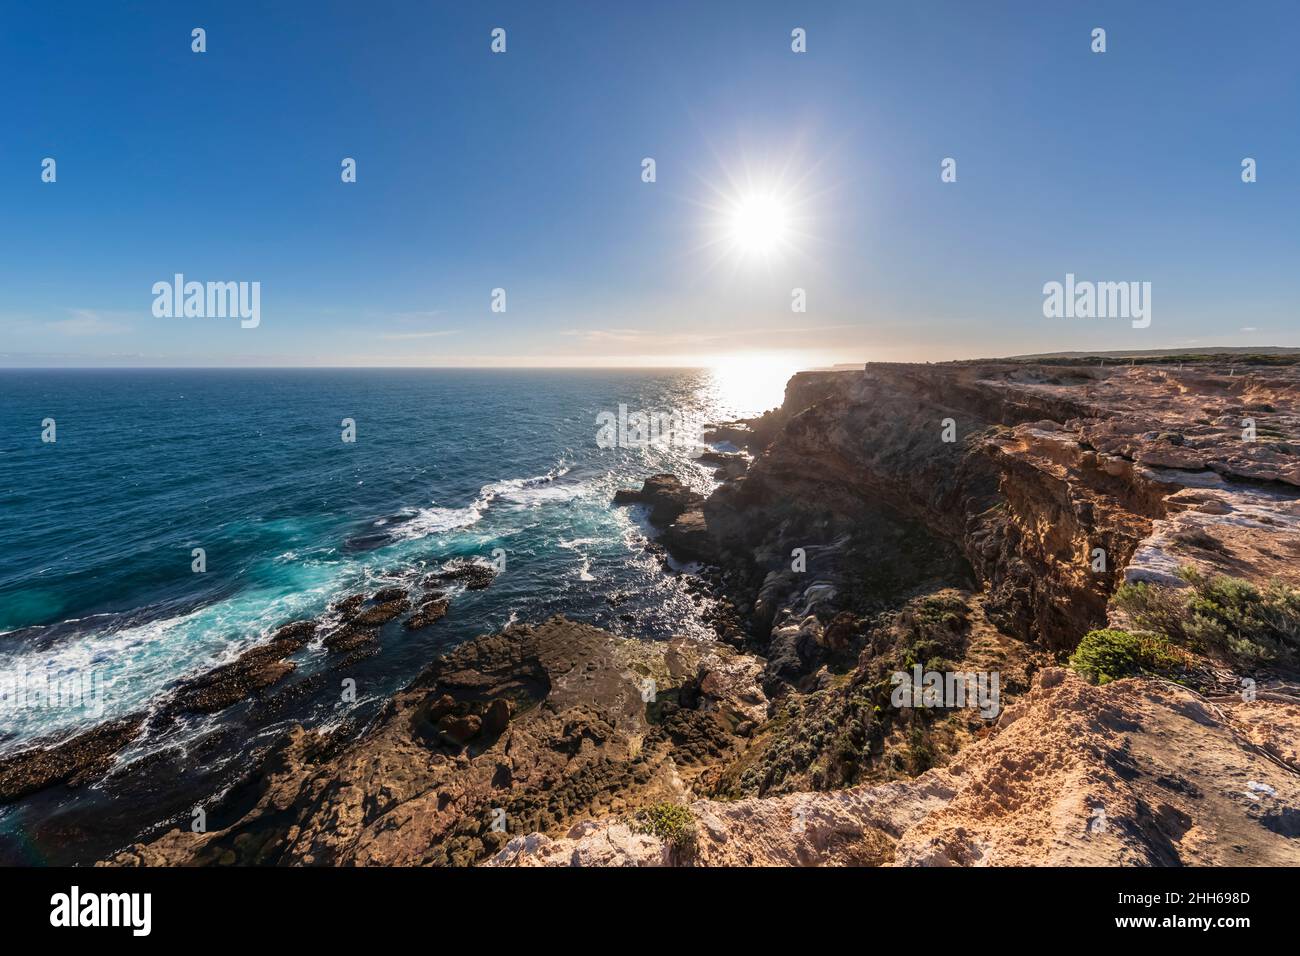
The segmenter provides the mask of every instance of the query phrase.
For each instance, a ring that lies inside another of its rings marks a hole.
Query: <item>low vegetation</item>
[[[1107,355],[1065,355],[1027,356],[1003,361],[1024,365],[1071,366],[1184,365],[1230,366],[1234,365],[1283,367],[1300,363],[1300,352],[1294,349],[1279,349],[1275,351],[1256,353],[1245,352],[1165,353],[1154,351],[1146,353],[1114,353]],[[954,364],[974,364],[982,360],[968,360]]]
[[[1242,579],[1223,576],[1207,576],[1189,567],[1179,572],[1190,587],[1175,589],[1144,583],[1122,585],[1114,594],[1112,602],[1129,616],[1136,628],[1191,651],[1216,657],[1243,671],[1275,666],[1293,670],[1300,661],[1300,590],[1275,580],[1262,588]]]
[[[753,747],[721,777],[713,796],[724,798],[774,795],[807,789],[833,790],[871,779],[891,779],[914,776],[936,765],[954,747],[952,721],[968,720],[968,714],[932,707],[895,708],[891,702],[896,671],[909,673],[916,664],[928,671],[951,672],[963,658],[970,631],[970,610],[960,597],[939,593],[911,601],[903,608],[879,614],[869,628],[868,643],[857,667],[825,687],[807,695],[793,695],[784,702]]]
[[[680,859],[688,858],[694,851],[696,843],[696,823],[690,808],[679,804],[663,803],[641,809],[630,819],[629,826],[636,832],[652,835],[665,842]]]
[[[1164,639],[1150,633],[1134,633],[1119,629],[1098,629],[1087,633],[1069,660],[1070,667],[1093,683],[1104,684],[1120,678],[1145,674],[1167,675],[1179,665],[1180,659]]]

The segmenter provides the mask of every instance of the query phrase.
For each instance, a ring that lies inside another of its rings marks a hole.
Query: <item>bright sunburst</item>
[[[756,269],[788,265],[810,254],[813,194],[809,192],[809,168],[797,173],[800,165],[791,157],[784,162],[763,166],[744,159],[731,168],[723,167],[714,182],[706,182],[710,195],[696,202],[708,212],[701,245],[695,252],[704,254],[708,269],[728,263],[738,274],[751,273]]]
[[[769,256],[778,251],[790,241],[790,211],[782,199],[769,193],[756,192],[750,195],[739,197],[731,211],[729,227],[730,239],[736,248],[748,256]]]

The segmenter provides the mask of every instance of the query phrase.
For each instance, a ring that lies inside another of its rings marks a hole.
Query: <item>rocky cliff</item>
[[[869,365],[863,373],[804,373],[791,380],[782,409],[757,425],[756,458],[747,475],[723,486],[701,509],[715,557],[753,561],[756,571],[783,576],[792,548],[826,549],[836,539],[869,551],[875,523],[888,523],[895,534],[928,535],[960,552],[987,598],[990,611],[1009,632],[1054,649],[1070,649],[1087,629],[1105,621],[1107,597],[1142,548],[1140,565],[1218,562],[1204,551],[1170,541],[1161,560],[1152,549],[1153,531],[1169,537],[1168,522],[1179,513],[1237,514],[1241,506],[1264,509],[1279,525],[1254,524],[1260,538],[1273,541],[1284,526],[1294,556],[1294,496],[1300,477],[1296,443],[1300,381],[1293,366],[1234,374],[1212,367],[1184,371],[1165,366],[1125,368],[961,365]],[[1256,566],[1244,561],[1236,570],[1258,578],[1282,569],[1278,561]],[[1255,435],[1242,440],[1250,422]]]

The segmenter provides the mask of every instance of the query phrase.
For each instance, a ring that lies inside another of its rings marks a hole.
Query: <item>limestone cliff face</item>
[[[750,566],[748,586],[759,592],[779,579],[788,593],[807,582],[787,572],[793,548],[826,549],[838,540],[841,554],[867,544],[882,524],[930,536],[958,551],[987,596],[989,614],[1008,632],[1053,649],[1070,649],[1088,629],[1105,623],[1107,598],[1139,550],[1173,513],[1206,506],[1209,485],[1222,492],[1206,514],[1235,506],[1226,499],[1247,489],[1252,502],[1291,524],[1300,469],[1295,437],[1300,430],[1300,383],[1294,368],[1266,369],[1239,375],[1205,369],[1048,367],[1016,364],[870,365],[862,372],[801,373],[790,380],[783,408],[756,423],[750,444],[757,458],[745,476],[726,483],[700,509],[716,558]],[[843,580],[846,568],[821,563],[820,576]],[[1174,561],[1204,559],[1186,548]],[[1200,499],[1178,494],[1188,487],[1202,490]],[[1256,429],[1248,439],[1242,424],[1249,419]]]

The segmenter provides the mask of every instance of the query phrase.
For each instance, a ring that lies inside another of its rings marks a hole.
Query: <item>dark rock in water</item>
[[[448,611],[448,601],[441,598],[424,601],[417,609],[404,623],[404,627],[409,630],[416,630],[429,626],[442,618]]]
[[[381,625],[390,621],[409,608],[411,604],[404,595],[400,599],[393,600],[364,609],[356,613],[351,619],[351,623],[364,627],[372,627]]]
[[[332,653],[345,653],[375,642],[378,634],[377,629],[348,625],[326,637],[323,642],[324,646]]]
[[[405,588],[398,586],[391,586],[378,591],[371,597],[371,601],[376,604],[384,604],[406,598],[407,594]]]
[[[35,746],[0,760],[0,803],[6,803],[57,784],[74,787],[86,784],[104,775],[112,766],[118,753],[137,735],[145,720],[145,715],[133,715],[106,723],[57,743]]]
[[[273,635],[273,641],[290,640],[309,640],[314,634],[317,626],[315,620],[302,620],[283,625]]]
[[[737,452],[728,452],[706,451],[696,459],[700,464],[715,466],[714,477],[719,480],[725,480],[742,476],[747,472],[749,465],[749,460],[744,454]]]
[[[270,693],[263,695],[259,702],[259,714],[264,717],[274,714],[283,714],[320,691],[325,681],[325,673],[317,673],[308,677],[290,682]]]
[[[616,492],[613,501],[614,505],[644,504],[650,507],[649,519],[652,524],[659,528],[667,527],[688,509],[698,507],[703,501],[703,496],[687,487],[673,474],[656,474],[646,479],[641,490],[622,489]]]
[[[736,452],[728,452],[706,451],[697,460],[700,464],[715,466],[714,477],[720,481],[742,476],[747,472],[749,464],[748,458],[744,454]]]
[[[696,460],[702,464],[711,465],[722,465],[732,460],[744,460],[744,456],[736,452],[722,452],[710,450],[702,453]]]
[[[670,552],[677,557],[692,560],[712,560],[714,553],[713,544],[704,512],[697,507],[682,514],[664,531],[663,542]]]
[[[748,447],[756,443],[761,443],[758,436],[750,423],[742,422],[724,423],[706,427],[701,436],[703,441],[712,443],[721,442],[729,443],[737,447]]]
[[[457,581],[463,583],[468,590],[481,590],[491,585],[496,576],[496,569],[490,565],[473,562],[454,563],[449,567],[426,576],[424,583],[427,588],[433,582]]]
[[[342,672],[346,674],[361,661],[377,656],[380,652],[380,647],[377,639],[372,639],[333,659],[328,670],[335,672]]]
[[[349,620],[366,601],[365,595],[361,594],[356,594],[340,600],[331,605],[331,609],[337,613],[345,620]]]
[[[185,713],[204,714],[217,712],[252,696],[257,692],[278,682],[295,670],[297,666],[283,659],[304,646],[307,640],[300,630],[298,636],[282,638],[246,651],[238,659],[182,684],[164,706],[164,712],[170,714]]]

